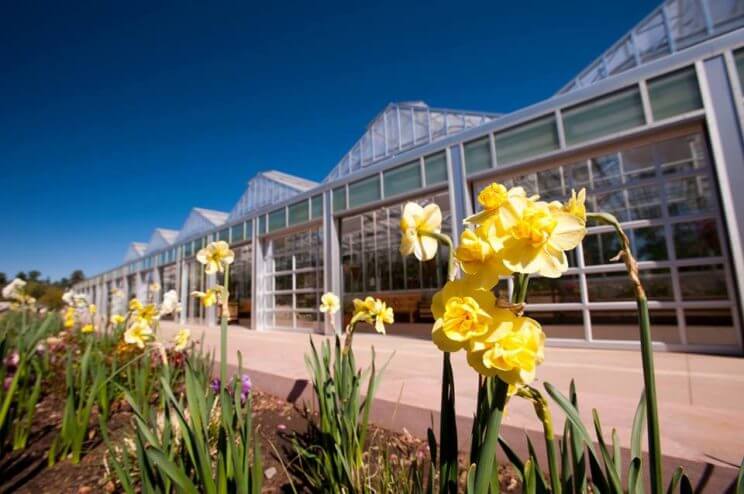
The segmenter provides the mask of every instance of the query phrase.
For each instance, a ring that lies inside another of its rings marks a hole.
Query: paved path
[[[655,358],[664,454],[693,461],[724,465],[739,464],[744,454],[744,358],[671,353],[656,353]],[[548,347],[544,364],[538,370],[538,380],[551,382],[566,393],[571,377],[576,380],[581,412],[586,424],[591,428],[591,408],[597,408],[606,434],[616,427],[624,446],[628,446],[633,415],[642,389],[642,372],[639,352],[623,350],[571,349]],[[398,405],[391,413],[402,413],[397,409],[406,406],[414,407],[419,425],[403,422],[410,431],[420,433],[430,421],[431,412],[439,409],[440,392],[441,354],[430,342],[404,337],[356,334],[353,346],[360,365],[367,365],[374,345],[380,364],[394,354],[376,397]],[[268,375],[291,383],[309,378],[302,357],[309,348],[307,334],[250,331],[238,326],[230,326],[228,363],[237,365],[237,351],[242,352],[244,367],[263,376],[262,383],[269,383]],[[457,412],[463,419],[472,417],[475,405],[475,374],[466,363],[463,353],[453,355]],[[505,424],[526,431],[540,431],[540,426],[530,405],[522,399],[509,406]],[[206,344],[219,355],[219,329],[187,324],[195,338],[204,336]],[[164,322],[161,327],[165,337],[177,329],[176,324]],[[562,425],[562,419],[555,405],[552,410]],[[316,342],[322,341],[323,335],[312,335]]]

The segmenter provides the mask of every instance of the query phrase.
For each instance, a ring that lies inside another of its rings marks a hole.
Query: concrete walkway
[[[709,464],[720,468],[739,464],[744,454],[744,358],[671,353],[655,353],[663,450],[664,454],[702,465]],[[592,430],[591,408],[598,410],[606,436],[616,427],[623,446],[628,447],[633,416],[642,388],[642,373],[639,351],[574,349],[547,347],[545,362],[538,370],[539,381],[534,385],[540,389],[544,381],[550,382],[567,394],[571,378],[576,380],[580,410],[587,427]],[[389,405],[377,407],[375,421],[385,426],[423,434],[438,410],[440,399],[441,353],[428,341],[390,335],[356,334],[353,346],[360,365],[368,365],[371,355],[370,348],[374,345],[379,365],[393,355],[377,394],[378,401]],[[310,396],[303,355],[309,350],[308,335],[284,332],[254,332],[239,326],[230,326],[228,363],[237,365],[237,351],[242,353],[244,366],[253,375],[258,387],[283,397]],[[453,355],[457,412],[463,423],[460,427],[461,442],[468,434],[463,432],[475,409],[476,375],[467,364],[463,352]],[[539,443],[541,428],[532,408],[525,400],[512,400],[504,424],[523,436],[523,431],[535,434]],[[195,339],[204,336],[205,344],[219,355],[219,329],[186,324]],[[563,417],[557,406],[553,406],[557,434],[562,431]],[[164,337],[173,334],[178,326],[165,322],[160,326]],[[325,336],[312,335],[317,345]]]

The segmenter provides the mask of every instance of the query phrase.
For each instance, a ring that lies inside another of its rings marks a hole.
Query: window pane
[[[674,242],[676,251],[677,258],[707,257],[712,256],[720,256],[721,252],[716,225],[714,220],[706,220],[690,223],[681,223],[673,225]]]
[[[559,145],[554,116],[550,116],[530,122],[495,135],[495,147],[498,166],[513,163],[557,149]]]
[[[634,254],[638,261],[659,261],[668,259],[668,255],[666,245],[666,241],[663,226],[655,227],[639,228],[632,230],[631,234],[634,242]]]
[[[275,309],[292,309],[292,294],[276,294],[274,298]]]
[[[625,271],[617,271],[619,272],[586,274],[589,302],[635,301],[633,287]],[[640,277],[649,299],[659,301],[672,301],[673,297],[671,274],[668,269],[640,270]]]
[[[232,243],[240,242],[240,241],[244,240],[244,223],[240,223],[231,227],[231,239]]]
[[[681,179],[669,180],[665,183],[669,213],[670,216],[677,216],[700,213],[708,211],[711,206],[711,198],[712,192],[710,187],[710,183],[707,176],[700,176],[686,177]]]
[[[581,311],[575,311],[558,310],[554,311],[537,311],[527,312],[526,315],[539,321],[547,338],[557,338],[584,339],[584,330],[583,315]]]
[[[465,165],[466,171],[468,175],[473,173],[491,168],[490,142],[488,138],[477,141],[468,143],[464,145]]]
[[[701,266],[687,266],[679,268],[680,284],[683,300],[725,300],[729,299],[726,286],[725,274],[722,265],[703,265]]]
[[[316,288],[316,279],[317,279],[315,270],[310,272],[300,273],[296,274],[296,289],[312,288]]]
[[[367,204],[380,199],[380,188],[379,177],[376,175],[349,185],[349,207],[353,208]]]
[[[425,157],[424,161],[426,180],[426,186],[441,183],[447,181],[447,170],[446,153],[442,152],[429,156]]]
[[[274,290],[279,291],[288,290],[292,289],[292,274],[287,274],[285,275],[279,275],[275,277],[275,283]],[[277,266],[277,271],[283,270],[287,267],[283,265],[284,266]]]
[[[653,115],[655,120],[660,120],[702,108],[702,102],[699,92],[695,71],[692,67],[651,80],[648,84],[649,96]]]
[[[319,304],[317,300],[317,293],[313,292],[314,293],[298,293],[296,296],[297,308],[309,309],[314,308],[318,308]]]
[[[639,91],[634,87],[564,111],[563,116],[565,135],[568,145],[579,143],[642,125],[645,121]]]
[[[737,344],[737,339],[733,324],[733,320],[730,309],[726,308],[717,309],[713,308],[711,309],[685,309],[684,313],[687,326],[687,339],[689,344],[716,345],[733,345]]]
[[[346,209],[346,190],[343,186],[333,190],[333,212],[341,211]]]
[[[559,278],[548,278],[538,277],[530,278],[527,303],[534,304],[581,302],[579,280],[577,275],[565,275]]]
[[[274,211],[269,214],[269,231],[274,231],[286,227],[286,213],[284,208],[278,210]]]
[[[259,218],[259,235],[266,233],[266,215],[261,215]]]
[[[322,218],[323,213],[323,195],[316,195],[311,198],[311,215],[312,219]]]
[[[217,233],[217,240],[221,241],[225,241],[228,242],[229,240],[229,230],[230,229],[226,228],[221,230]]]
[[[620,249],[620,244],[616,234],[612,231],[607,233],[595,234],[587,235],[584,239],[582,245],[584,253],[584,261],[586,265],[611,264],[610,259],[616,255]]]
[[[299,203],[289,206],[288,216],[289,214],[289,225],[294,225],[302,223],[309,220],[308,200],[305,200]]]
[[[639,329],[636,311],[620,310],[595,310],[591,312],[592,335],[595,340],[611,340],[626,341],[639,340]],[[675,309],[651,309],[649,313],[652,340],[665,343],[680,343],[679,331]]]
[[[737,70],[742,87],[744,87],[744,49],[741,49],[735,52],[735,58]]]
[[[383,173],[385,197],[391,197],[402,193],[415,191],[421,188],[421,171],[419,162],[416,161],[391,170],[386,171]]]

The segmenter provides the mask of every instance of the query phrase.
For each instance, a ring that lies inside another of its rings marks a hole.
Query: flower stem
[[[228,289],[229,277],[229,265],[226,265],[225,268],[223,293],[222,296],[222,309],[220,329],[221,333],[220,364],[220,379],[223,387],[227,382],[227,330],[229,314],[229,293]]]
[[[421,232],[420,235],[425,236],[431,237],[444,244],[448,247],[448,280],[452,281],[456,278],[457,270],[456,260],[454,254],[454,249],[452,239],[448,235],[440,233],[430,232]]]
[[[650,472],[652,494],[659,494],[663,492],[663,480],[661,444],[656,392],[652,342],[647,298],[640,280],[637,263],[631,252],[629,240],[618,221],[613,215],[605,213],[587,213],[587,219],[593,219],[600,223],[613,226],[621,243],[621,250],[613,260],[622,260],[625,264],[635,292],[640,324],[640,341],[645,393],[646,408],[648,416],[648,440],[649,456],[651,465]]]
[[[493,399],[487,424],[485,438],[479,456],[479,462],[476,467],[475,490],[475,494],[487,494],[490,488],[495,460],[496,446],[500,431],[500,427],[507,396],[508,385],[499,378],[495,377],[488,379],[490,385],[494,386],[493,393]]]
[[[551,489],[551,494],[561,494],[562,488],[560,480],[560,474],[558,460],[558,454],[554,434],[554,429],[551,412],[547,401],[538,390],[530,386],[526,386],[516,391],[519,395],[530,400],[533,404],[535,411],[543,426],[544,436],[549,466]]]

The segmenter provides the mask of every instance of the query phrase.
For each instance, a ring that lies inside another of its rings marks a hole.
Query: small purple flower
[[[13,376],[9,376],[5,377],[3,384],[4,391],[8,391],[12,382],[13,378]]]
[[[210,386],[214,393],[219,393],[221,388],[221,382],[219,378],[214,378],[211,382]]]
[[[252,388],[252,383],[249,375],[244,373],[241,377],[241,397],[244,401],[250,393]]]
[[[281,432],[285,432],[287,430],[287,426],[284,424],[278,424],[277,426],[277,430]]]
[[[5,365],[8,371],[15,371],[19,365],[20,359],[19,352],[15,351],[9,355],[5,359]]]

